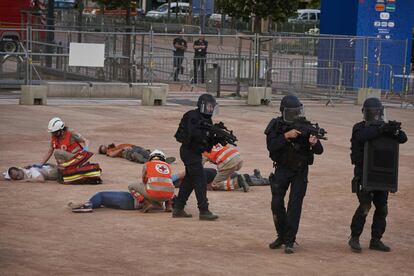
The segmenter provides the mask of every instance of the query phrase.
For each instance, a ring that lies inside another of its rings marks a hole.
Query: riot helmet
[[[204,115],[211,116],[217,113],[218,103],[217,105],[216,100],[213,95],[207,94],[202,94],[198,99],[197,106],[200,113]]]
[[[280,106],[280,111],[282,114],[283,120],[286,122],[292,122],[296,119],[300,117],[304,117],[305,116],[304,112],[303,105],[297,97],[293,95],[287,95],[282,98]]]
[[[380,99],[372,97],[365,100],[362,108],[363,116],[364,120],[368,123],[382,122],[385,121],[385,117],[384,108],[380,100]]]

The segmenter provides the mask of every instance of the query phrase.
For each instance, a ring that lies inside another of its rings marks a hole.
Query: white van
[[[170,15],[171,17],[175,17],[176,15],[181,16],[185,16],[189,15],[189,12],[190,8],[189,3],[181,2],[171,2],[170,5]],[[152,10],[147,12],[146,17],[154,18],[158,18],[167,17],[168,15],[168,3],[165,3],[157,8],[156,10]]]
[[[296,16],[292,17],[288,19],[288,22],[293,23],[316,23],[320,21],[320,10],[316,9],[300,9],[296,11]]]

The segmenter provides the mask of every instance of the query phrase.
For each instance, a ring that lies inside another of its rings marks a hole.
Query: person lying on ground
[[[3,173],[4,179],[9,180],[15,181],[32,182],[44,182],[47,180],[58,180],[58,170],[56,166],[52,164],[45,164],[41,166],[33,165],[22,168],[20,167],[10,167],[7,171]]]
[[[261,174],[259,169],[254,169],[253,175],[245,174],[243,174],[244,177],[249,185],[250,186],[265,186],[270,185],[269,179],[267,178],[263,178]]]
[[[144,204],[139,201],[141,195],[134,191],[129,192],[125,191],[106,191],[98,192],[87,201],[86,202],[78,203],[70,202],[68,205],[74,213],[82,213],[91,212],[95,209],[103,207],[115,209],[128,210],[142,210]],[[178,174],[172,174],[171,179],[176,187],[178,188],[184,177],[185,173],[180,173]],[[152,210],[164,210],[170,212],[171,210],[168,205],[163,207],[162,204],[154,203]],[[209,177],[210,183],[215,175],[215,169],[205,169],[209,171]]]
[[[74,131],[69,129],[61,119],[57,117],[50,119],[48,127],[48,132],[51,133],[51,142],[50,147],[47,153],[41,162],[40,166],[46,163],[50,158],[53,154],[58,164],[63,163],[74,157],[73,156],[77,153],[81,151],[88,151],[89,145],[89,141],[85,139],[78,133]]]
[[[149,156],[151,152],[149,149],[145,149],[139,146],[134,145],[125,143],[117,145],[113,143],[107,145],[100,145],[97,151],[101,154],[105,154],[110,157],[118,157],[126,159],[130,161],[139,163],[144,164],[149,160]],[[166,162],[170,164],[176,160],[175,157],[167,157]]]
[[[211,162],[217,166],[217,174],[214,179],[212,183],[208,185],[208,190],[233,191],[242,190],[245,192],[249,192],[249,186],[244,178],[243,174],[233,174],[237,171],[240,170],[243,164],[243,160],[241,159],[239,151],[234,147],[227,145],[224,146],[219,143],[214,146],[210,152],[203,152],[203,160]],[[235,177],[230,177],[233,175]]]

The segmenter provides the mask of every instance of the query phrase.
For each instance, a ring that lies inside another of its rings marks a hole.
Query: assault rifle
[[[215,143],[230,144],[237,146],[235,142],[238,141],[236,136],[234,135],[232,130],[227,129],[223,122],[212,124],[201,120],[200,124],[202,128],[208,130],[209,134],[208,134],[210,139],[211,138]]]
[[[298,117],[292,122],[283,124],[282,131],[286,132],[292,129],[295,129],[301,132],[300,136],[310,137],[308,136],[313,135],[317,137],[318,139],[327,140],[326,133],[328,132],[324,129],[319,127],[318,123],[312,123],[309,121],[304,117]]]

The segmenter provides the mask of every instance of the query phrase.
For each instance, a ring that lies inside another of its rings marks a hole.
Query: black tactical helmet
[[[216,101],[215,97],[209,94],[202,94],[198,99],[197,106],[200,112],[201,113],[207,115],[213,115],[214,110],[216,106]]]
[[[367,122],[384,121],[384,108],[380,100],[380,99],[372,97],[365,100],[363,106],[362,110],[365,122],[366,121]]]
[[[292,95],[287,95],[282,98],[280,105],[280,112],[284,113],[283,112],[284,108],[296,108],[301,107],[303,106],[299,99],[296,96]]]
[[[280,112],[282,113],[283,119],[286,122],[293,122],[296,118],[304,116],[303,105],[297,97],[293,95],[287,95],[282,98],[280,106]]]

